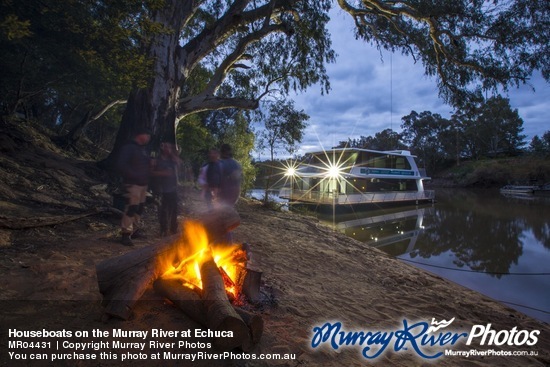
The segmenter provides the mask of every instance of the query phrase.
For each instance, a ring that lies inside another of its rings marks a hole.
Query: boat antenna
[[[390,130],[393,131],[393,59],[392,54],[393,56],[393,52],[390,52]]]

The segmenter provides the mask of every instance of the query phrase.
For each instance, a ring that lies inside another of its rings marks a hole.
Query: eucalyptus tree
[[[335,54],[330,47],[330,38],[325,26],[329,19],[327,14],[331,3],[327,0],[289,1],[285,0],[253,1],[246,0],[230,1],[221,0],[193,1],[164,0],[149,4],[148,13],[151,20],[160,27],[163,31],[151,33],[148,44],[148,56],[154,61],[152,78],[148,88],[135,90],[130,96],[117,139],[119,143],[126,137],[136,124],[149,126],[156,137],[173,138],[177,121],[185,116],[202,111],[225,109],[257,109],[261,98],[275,90],[283,94],[292,89],[303,90],[314,83],[319,83],[323,91],[328,91],[329,85],[324,64],[334,61]],[[209,79],[200,90],[189,86],[196,70],[208,71]]]
[[[380,48],[401,52],[424,64],[426,75],[436,76],[440,95],[454,106],[462,105],[472,97],[478,98],[482,91],[528,82],[530,76],[534,70],[540,70],[546,80],[550,80],[550,3],[546,0],[454,0],[442,1],[420,0],[389,1],[379,0],[357,0],[352,3],[345,0],[337,0],[339,6],[353,17],[355,24],[356,36]]]
[[[437,114],[433,114],[429,111],[418,113],[412,110],[409,115],[403,117],[401,126],[403,130],[402,135],[403,140],[408,143],[413,153],[418,155],[420,162],[431,172],[436,171],[441,165],[445,158],[448,158],[449,152],[447,152],[444,137],[452,125],[450,121]]]
[[[528,150],[531,154],[543,156],[550,156],[550,129],[543,134],[542,138],[537,135],[533,137],[528,147]]]

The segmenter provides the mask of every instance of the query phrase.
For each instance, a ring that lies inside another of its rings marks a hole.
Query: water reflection
[[[336,224],[336,228],[347,235],[365,243],[371,246],[380,248],[392,255],[396,256],[408,253],[414,250],[419,234],[424,228],[423,221],[425,215],[433,216],[434,209],[430,206],[425,208],[415,208],[403,211],[390,211],[375,213],[361,218],[344,221],[340,221]],[[344,219],[341,215],[339,219]]]
[[[414,261],[415,265],[485,294],[498,300],[534,308],[539,311],[516,305],[512,307],[544,321],[550,321],[550,299],[544,295],[550,290],[550,251],[550,198],[530,200],[503,197],[492,191],[438,190],[438,203],[433,206],[416,208],[406,207],[396,209],[374,210],[335,218],[336,228],[348,235],[406,261]]]

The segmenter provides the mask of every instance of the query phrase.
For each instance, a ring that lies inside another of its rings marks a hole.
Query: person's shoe
[[[131,239],[131,235],[129,234],[122,234],[122,236],[121,243],[126,246],[132,246],[134,245]]]

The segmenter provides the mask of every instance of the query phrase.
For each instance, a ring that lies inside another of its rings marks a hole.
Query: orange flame
[[[193,221],[187,221],[184,226],[184,231],[181,241],[175,246],[176,250],[164,259],[166,272],[161,276],[164,278],[171,278],[180,279],[182,283],[193,288],[197,288],[202,289],[202,283],[200,269],[203,263],[209,259],[212,258],[219,268],[224,270],[220,272],[227,274],[233,284],[226,284],[226,291],[237,298],[239,291],[237,285],[240,281],[239,276],[246,263],[246,253],[241,249],[240,245],[226,244],[209,245],[208,236],[204,227],[201,223]]]

